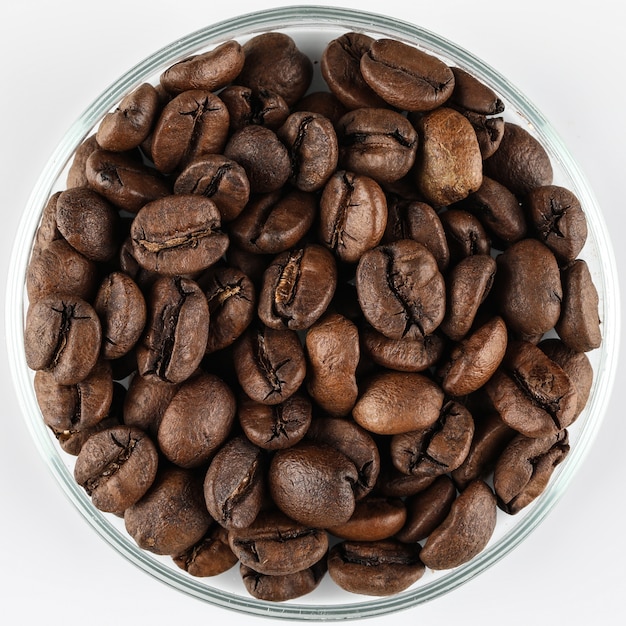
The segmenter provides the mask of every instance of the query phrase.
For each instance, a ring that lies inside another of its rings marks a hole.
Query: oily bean
[[[563,297],[561,278],[557,262],[549,248],[537,240],[528,238],[518,241],[497,257],[497,270],[494,291],[498,297],[497,301],[500,312],[510,330],[522,338],[540,335],[554,328],[559,319]]]
[[[87,301],[91,300],[98,287],[98,271],[97,264],[80,253],[64,239],[57,239],[48,244],[45,248],[33,256],[29,264],[26,275],[26,288],[29,302],[33,303],[43,298],[59,293],[72,294]]]
[[[328,535],[322,530],[313,528],[294,521],[278,510],[261,511],[252,524],[244,529],[231,529],[228,534],[228,540],[232,550],[237,556],[242,564],[254,569],[258,573],[274,576],[290,574],[310,567],[326,556],[328,548]]]
[[[352,410],[358,395],[356,372],[360,356],[358,330],[355,324],[339,314],[330,313],[311,326],[306,336],[305,344],[308,359],[307,382],[307,390],[316,403],[331,416],[345,416]]]
[[[264,272],[262,286],[259,294],[257,312],[261,321],[270,328],[277,329],[304,330],[311,327],[325,312],[334,294],[337,283],[337,271],[334,256],[324,247],[317,244],[308,244],[303,247],[284,252],[277,256]]]
[[[474,422],[468,409],[456,401],[448,401],[443,406],[438,420],[426,429],[393,435],[390,442],[391,459],[395,467],[403,473],[435,477],[454,470],[461,465],[469,451],[474,431]]]
[[[577,401],[576,389],[568,376],[558,364],[550,359],[540,348],[526,341],[514,341],[509,343],[501,369],[485,384],[485,391],[504,422],[515,430],[529,437],[542,437],[554,434],[568,427],[576,417]]]
[[[381,108],[385,106],[385,102],[365,81],[361,72],[361,58],[369,49],[375,39],[363,33],[348,32],[329,42],[323,51],[320,64],[321,73],[330,90],[343,106],[350,110],[367,107]]]
[[[581,352],[586,352],[599,347],[602,341],[598,308],[599,298],[587,263],[581,259],[577,259],[566,268],[562,270],[561,274],[563,290],[563,298],[560,317],[556,325],[556,330],[562,340],[572,349]]]
[[[169,93],[175,95],[188,90],[198,90],[217,91],[227,85],[236,78],[243,67],[245,57],[241,45],[233,40],[229,40],[207,52],[192,56],[176,63],[163,72],[160,77],[160,85]]]
[[[560,262],[569,262],[575,260],[585,244],[587,237],[587,226],[586,219],[578,198],[568,189],[553,184],[532,189],[525,198],[524,203],[531,222],[537,233],[539,239],[551,249]]]
[[[86,188],[76,188],[63,191],[57,200],[57,213],[56,220],[59,231],[68,243],[88,259],[98,262],[108,261],[115,255],[118,246],[117,237],[117,223],[118,217],[116,211],[104,198],[94,191]]]
[[[364,253],[358,264],[356,279],[359,303],[368,322],[377,330],[391,339],[409,338],[414,339],[432,334],[441,323],[445,312],[445,284],[434,257],[425,246],[412,240],[405,239],[377,247]]]
[[[229,124],[229,116],[227,108],[218,96],[207,90],[201,89],[192,89],[179,94],[166,104],[157,121],[152,136],[150,150],[151,157],[157,170],[166,174],[182,169],[196,157],[202,155],[222,152],[227,140]]]
[[[342,588],[353,593],[374,596],[381,596],[399,593],[421,578],[424,573],[425,568],[419,557],[420,544],[404,544],[392,539],[369,542],[344,541],[331,548],[328,560],[328,572],[332,579]]]
[[[277,93],[284,99],[288,106],[295,104],[306,92],[311,82],[313,73],[313,65],[310,59],[299,50],[294,40],[286,34],[277,32],[271,32],[258,35],[247,41],[243,46],[245,57],[244,67],[237,77],[236,83],[255,89],[267,88]]]
[[[441,384],[443,391],[452,396],[463,396],[478,390],[483,386],[496,371],[505,355],[508,339],[506,326],[501,317],[497,316],[487,322],[455,346],[453,348],[448,358],[440,367],[438,374],[441,378]]]
[[[358,501],[364,497],[374,489],[378,478],[381,466],[380,454],[376,443],[371,434],[352,420],[344,418],[318,416],[312,422],[306,434],[306,440],[319,444],[331,446],[347,457],[356,467],[358,479],[353,485],[354,497]]]
[[[387,205],[384,192],[376,181],[369,177],[342,170],[334,173],[325,186],[320,201],[320,239],[342,261],[349,263],[357,263],[364,252],[378,245],[383,235],[387,221]]]
[[[100,148],[95,134],[85,139],[77,148],[69,168],[66,180],[66,185],[68,189],[79,187],[88,187],[88,182],[86,176],[85,167],[87,159],[92,152]]]
[[[263,451],[243,437],[239,435],[222,446],[214,456],[207,470],[204,481],[204,495],[206,506],[210,514],[219,524],[228,529],[237,528],[246,528],[252,524],[260,511],[265,491],[265,459]]]
[[[157,474],[158,452],[150,438],[141,430],[126,426],[118,426],[93,434],[83,445],[77,457],[74,472],[75,481],[85,489],[95,507],[102,511],[120,514],[141,499],[153,483]]]
[[[138,502],[126,509],[124,516],[126,530],[140,548],[159,555],[179,555],[202,539],[213,522],[206,508],[202,495],[202,482],[200,477],[190,470],[170,466],[160,469],[152,486]]]
[[[249,440],[259,447],[268,450],[276,450],[289,447],[299,442],[305,435],[311,424],[312,416],[312,406],[310,401],[300,393],[296,393],[280,404],[272,405],[263,404],[246,398],[241,399],[238,406],[238,414],[239,422],[244,433]]]
[[[240,164],[245,171],[250,185],[251,193],[267,193],[278,190],[284,186],[291,174],[291,162],[288,150],[273,131],[262,126],[254,125],[248,125],[233,134],[228,141],[223,152],[224,156]]]
[[[36,371],[34,379],[34,389],[45,424],[55,431],[77,431],[86,430],[93,427],[108,416],[113,399],[113,381],[109,362],[100,359],[86,378],[73,385],[61,385],[56,382],[53,373],[44,370]]]
[[[357,469],[352,461],[340,451],[330,446],[311,442],[300,442],[294,446],[276,451],[269,468],[268,477],[269,491],[276,506],[289,517],[305,525],[317,528],[323,528],[345,523],[352,515],[355,505],[354,486],[358,479]]]
[[[412,111],[430,111],[442,105],[453,93],[455,79],[451,69],[438,58],[402,42],[390,39],[380,39],[373,42],[361,58],[360,67],[364,79],[370,87],[390,105],[401,110]]]
[[[356,502],[354,513],[345,524],[329,527],[328,532],[342,539],[354,541],[377,541],[394,536],[403,526],[406,520],[406,508],[402,500],[398,498],[390,498],[375,496],[368,496]]]
[[[116,109],[105,116],[100,123],[96,135],[98,145],[105,150],[120,152],[127,151],[137,147],[145,140],[150,132],[160,109],[159,97],[155,88],[150,83],[143,83],[124,97]]]
[[[229,222],[235,219],[245,207],[249,199],[250,187],[245,171],[238,163],[219,154],[211,154],[198,157],[189,163],[176,179],[173,190],[175,194],[195,194],[209,198],[215,203],[220,213],[222,223]]]
[[[216,576],[230,569],[239,561],[230,548],[228,541],[228,531],[217,524],[213,524],[205,536],[198,542],[180,554],[172,557],[175,564],[191,575],[197,577],[205,577]]]
[[[324,91],[316,91],[307,94],[293,106],[293,111],[305,111],[315,113],[321,115],[330,120],[334,127],[340,118],[347,113],[347,109],[334,94]]]
[[[416,184],[426,200],[436,207],[446,206],[463,199],[481,187],[483,174],[482,157],[476,134],[471,124],[463,115],[451,108],[442,107],[424,115],[417,123],[417,128],[420,138],[420,142],[416,160],[415,176]]]
[[[496,261],[490,256],[485,254],[477,254],[464,258],[453,267],[447,278],[447,290],[446,299],[449,304],[444,317],[440,326],[442,332],[455,341],[460,341],[469,333],[479,310],[480,305],[484,302],[492,287],[497,267]]]
[[[553,171],[549,156],[539,141],[520,125],[505,121],[503,135],[498,149],[488,158],[484,162],[484,174],[498,181],[518,196],[524,196],[534,188],[552,184],[553,176]]]
[[[283,125],[290,112],[289,106],[281,96],[268,89],[264,88],[254,90],[240,85],[230,85],[219,93],[229,112],[230,122],[230,131],[234,132],[248,125],[253,124],[264,126],[275,131]]]
[[[567,430],[563,430],[555,434],[543,437],[533,438],[517,435],[507,446],[499,457],[494,472],[494,487],[499,506],[508,513],[515,514],[532,502],[544,491],[556,466],[564,460],[570,449]]]
[[[179,385],[145,377],[140,375],[135,375],[131,381],[124,399],[123,410],[123,420],[126,425],[138,427],[148,433],[156,441],[159,425],[165,411],[178,389]]]
[[[130,156],[110,151],[96,150],[89,157],[86,163],[86,174],[89,187],[117,207],[132,213],[136,213],[148,202],[170,195],[169,185],[155,169],[147,166]]]
[[[353,410],[353,417],[358,424],[367,430],[382,435],[393,435],[428,428],[438,420],[443,403],[444,395],[439,386],[423,374],[387,371],[372,376],[364,385],[360,396]],[[415,398],[420,398],[420,402],[416,403]]]
[[[395,534],[395,538],[404,543],[414,543],[426,539],[446,518],[456,497],[456,488],[448,475],[440,475],[426,489],[407,498],[405,502],[406,512],[406,522],[400,531]]]
[[[131,226],[132,254],[144,269],[170,275],[183,275],[202,271],[216,262],[224,253],[228,246],[228,236],[220,231],[221,222],[219,210],[211,199],[191,194],[168,196],[147,204],[142,208],[133,221]]]
[[[322,188],[336,169],[338,160],[338,149],[337,136],[332,122],[321,115],[309,112],[293,112],[277,132],[277,137],[287,146],[292,164],[290,181],[296,188],[306,192],[313,192]]]
[[[491,241],[485,229],[479,219],[468,211],[456,208],[451,208],[439,214],[448,244],[452,265],[469,256],[480,254],[489,255],[491,250]]]
[[[505,108],[504,104],[494,91],[478,79],[461,68],[455,67],[451,67],[452,74],[454,75],[454,87],[453,92],[450,98],[450,102],[462,109],[468,110],[485,115],[495,115],[503,112]]]
[[[317,210],[317,202],[314,195],[296,190],[288,190],[283,193],[278,191],[257,196],[248,203],[236,220],[229,225],[229,231],[232,241],[249,253],[258,254],[277,254],[288,250],[297,245],[306,234],[313,223]]]
[[[116,359],[128,353],[135,345],[139,339],[144,329],[147,316],[147,308],[143,294],[135,282],[127,275],[121,272],[113,272],[104,279],[99,288],[94,301],[93,306],[101,321],[103,334],[102,356],[107,359]]]
[[[261,574],[240,563],[240,573],[244,584],[251,596],[264,601],[281,602],[294,599],[310,593],[316,589],[327,571],[326,558],[322,559],[309,568],[290,574],[274,576]]]
[[[138,368],[140,374],[152,380],[179,383],[190,377],[199,365],[205,353],[209,323],[209,312],[207,300],[197,283],[184,277],[161,277],[153,284],[148,301],[148,319],[145,331],[136,348]]]
[[[238,380],[243,389],[250,398],[263,404],[273,405],[283,402],[297,391],[304,379],[306,371],[306,366],[304,352],[296,332],[291,330],[276,330],[262,326],[249,327],[233,346],[234,363]]]
[[[404,116],[390,109],[363,108],[348,112],[337,122],[337,137],[339,145],[339,168],[370,177],[380,183],[387,183],[399,180],[409,172],[414,165],[418,142],[418,135],[416,130]]]
[[[431,533],[420,553],[420,558],[427,567],[434,570],[450,569],[470,560],[485,548],[492,535],[496,524],[496,499],[491,489],[484,481],[476,480],[469,484],[453,503],[450,512],[443,522]]]
[[[33,370],[46,370],[50,372],[57,383],[61,385],[74,385],[85,379],[96,365],[100,350],[102,331],[98,316],[90,304],[79,298],[59,294],[41,299],[29,306],[26,317],[24,336],[25,355],[28,367]]]
[[[180,467],[193,468],[205,464],[227,439],[235,418],[236,404],[233,392],[221,379],[211,374],[201,373],[180,385],[176,393],[163,413],[159,426],[157,438],[160,450],[167,459]]]

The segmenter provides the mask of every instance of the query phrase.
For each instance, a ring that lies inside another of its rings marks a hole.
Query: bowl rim
[[[223,608],[275,619],[319,621],[373,617],[412,607],[449,592],[495,564],[529,535],[552,510],[571,481],[595,438],[607,409],[615,378],[620,335],[620,310],[616,263],[607,227],[590,187],[571,155],[547,120],[519,90],[494,69],[460,46],[415,24],[384,15],[347,8],[310,5],[295,5],[248,13],[204,27],[170,43],[131,68],[102,92],[68,129],[44,168],[30,196],[16,234],[7,281],[5,308],[7,348],[12,377],[23,417],[40,454],[64,493],[96,532],[132,563],[159,580],[180,591]],[[119,102],[123,96],[159,70],[203,48],[211,47],[227,39],[253,36],[263,31],[320,27],[346,31],[374,32],[406,41],[451,58],[500,91],[533,127],[550,153],[571,178],[589,221],[590,233],[602,251],[603,339],[601,365],[595,376],[587,410],[594,419],[587,419],[576,444],[530,513],[508,533],[469,562],[420,587],[392,596],[354,603],[319,606],[294,603],[271,603],[213,588],[193,578],[188,578],[159,562],[135,545],[131,538],[123,538],[102,513],[96,510],[82,488],[78,486],[64,464],[39,411],[24,354],[25,277],[35,232],[45,203],[75,150],[107,111]]]

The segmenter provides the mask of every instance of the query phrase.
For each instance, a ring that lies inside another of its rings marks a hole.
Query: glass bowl
[[[150,575],[180,591],[220,607],[275,619],[328,620],[353,619],[382,615],[424,603],[452,590],[491,566],[517,546],[546,517],[562,495],[582,461],[600,427],[614,381],[619,341],[619,302],[617,277],[612,248],[602,214],[584,177],[547,120],[510,82],[470,53],[448,41],[413,24],[375,14],[330,7],[294,6],[248,14],[198,30],[162,49],[128,71],[102,93],[69,129],[42,173],[26,207],[16,236],[7,288],[7,342],[13,378],[24,418],[39,450],[58,483],[85,519],[115,550]],[[23,334],[27,300],[25,285],[26,270],[43,207],[52,193],[62,189],[75,150],[95,129],[103,116],[117,105],[124,95],[145,81],[156,84],[161,71],[181,59],[212,48],[230,38],[242,42],[262,32],[278,30],[287,33],[314,62],[315,76],[311,91],[323,87],[318,63],[326,43],[347,31],[361,31],[375,38],[388,37],[409,43],[467,71],[492,87],[506,104],[504,118],[522,125],[540,141],[550,156],[554,171],[554,183],[567,187],[577,195],[585,211],[590,235],[580,257],[586,260],[599,295],[599,309],[603,339],[601,347],[587,354],[594,369],[594,381],[586,408],[569,430],[571,451],[555,472],[545,493],[514,517],[498,511],[497,527],[488,545],[477,557],[455,569],[439,572],[429,571],[409,589],[392,597],[372,598],[348,594],[335,585],[327,575],[315,591],[296,600],[280,603],[259,601],[247,595],[236,567],[221,575],[208,579],[193,578],[175,565],[171,559],[142,551],[125,531],[122,519],[98,511],[73,477],[74,458],[64,453],[43,421],[34,392],[33,373],[27,367],[24,354]]]

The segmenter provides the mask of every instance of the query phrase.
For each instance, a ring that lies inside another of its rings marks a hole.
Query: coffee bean
[[[173,557],[174,563],[191,575],[197,577],[205,577],[216,576],[230,569],[239,561],[230,548],[228,541],[228,531],[217,524],[213,524],[205,536],[198,542],[180,554]]]
[[[391,537],[397,533],[404,525],[406,518],[406,509],[402,500],[398,498],[391,498],[372,496],[368,496],[356,502],[354,513],[346,523],[328,528],[329,532],[342,539],[357,541],[377,541]]]
[[[275,131],[283,125],[290,113],[289,107],[285,101],[280,95],[265,88],[253,89],[238,85],[230,85],[219,93],[229,112],[230,122],[230,131],[233,132],[251,124],[261,125]]]
[[[453,92],[450,98],[450,102],[463,109],[486,115],[495,115],[503,112],[505,108],[504,104],[494,91],[478,79],[461,68],[455,67],[450,67],[451,71],[454,76],[454,87]]]

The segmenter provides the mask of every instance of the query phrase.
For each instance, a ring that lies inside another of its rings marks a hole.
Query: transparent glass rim
[[[342,8],[302,5],[248,13],[198,30],[164,47],[132,68],[105,90],[84,112],[69,129],[47,163],[30,196],[17,232],[7,281],[6,306],[6,331],[8,354],[14,384],[24,419],[39,451],[64,493],[98,534],[131,562],[157,579],[184,593],[218,606],[249,614],[280,619],[322,621],[357,619],[386,614],[418,605],[451,591],[497,562],[527,537],[553,508],[569,484],[596,436],[607,408],[615,376],[620,334],[620,306],[616,265],[608,231],[593,193],[574,160],[548,121],[524,95],[498,72],[461,47],[417,25],[383,15]],[[573,181],[576,193],[585,209],[591,234],[603,254],[600,290],[603,294],[603,339],[601,359],[586,411],[590,414],[581,431],[576,445],[561,466],[546,492],[536,502],[532,511],[501,540],[489,546],[474,559],[428,584],[391,597],[376,598],[363,602],[322,606],[286,603],[270,603],[212,588],[197,580],[186,578],[159,562],[153,560],[128,537],[123,537],[94,506],[63,463],[40,413],[25,360],[23,339],[25,298],[25,277],[34,235],[43,207],[51,194],[52,187],[77,148],[97,122],[131,90],[160,69],[199,50],[227,39],[253,35],[269,29],[321,27],[380,33],[419,45],[450,58],[489,84],[512,104],[532,126],[543,144]]]

